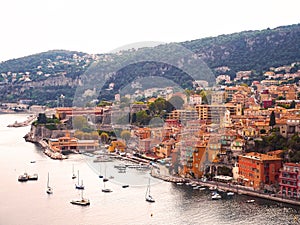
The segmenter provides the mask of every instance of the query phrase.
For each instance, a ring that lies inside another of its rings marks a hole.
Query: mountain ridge
[[[145,52],[145,54],[152,54],[160,45],[156,47],[142,48],[135,50],[130,49],[123,52],[122,58],[117,53],[97,54],[88,54],[83,52],[64,50],[51,50],[44,52],[5,61],[0,64],[0,93],[3,97],[2,101],[15,101],[19,99],[33,99],[36,103],[41,104],[48,102],[55,102],[59,96],[66,95],[66,102],[69,98],[69,105],[74,95],[74,88],[80,84],[80,78],[87,70],[91,64],[95,62],[112,63],[118,63],[118,60],[123,60],[137,52]],[[273,29],[255,30],[251,30],[226,34],[177,43],[195,54],[204,61],[216,76],[222,74],[230,75],[233,79],[237,72],[243,70],[249,70],[253,71],[253,79],[261,79],[263,72],[267,71],[270,67],[287,65],[300,60],[300,24],[292,24],[294,25],[281,26]],[[167,66],[159,62],[151,62],[137,64],[116,72],[105,84],[106,89],[109,83],[115,83],[115,89],[105,95],[106,100],[112,99],[115,93],[123,87],[130,80],[141,74],[144,76],[156,74],[163,77],[166,72],[168,79],[172,78],[185,88],[191,87],[191,80],[185,77],[184,73],[177,70],[171,66]],[[163,47],[171,46],[171,44],[164,44]],[[140,74],[136,73],[137,69]]]

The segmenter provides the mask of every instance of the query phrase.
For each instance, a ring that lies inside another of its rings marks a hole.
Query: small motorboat
[[[107,193],[113,192],[111,191],[113,190],[106,188],[102,189],[102,192]]]
[[[227,192],[227,196],[233,196],[234,194],[234,192]]]
[[[218,200],[222,198],[221,195],[216,192],[213,192],[211,196],[211,199],[214,200]]]
[[[32,175],[28,175],[28,180],[38,180],[38,174],[34,174]]]
[[[18,181],[20,182],[24,182],[28,181],[28,175],[29,174],[25,173],[23,174],[18,177]]]

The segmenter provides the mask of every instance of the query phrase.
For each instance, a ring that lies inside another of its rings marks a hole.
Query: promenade
[[[269,200],[277,202],[282,203],[288,204],[296,206],[300,206],[300,202],[299,200],[284,198],[280,196],[272,195],[255,191],[248,188],[244,186],[224,183],[213,181],[205,181],[205,182],[198,179],[183,178],[169,175],[168,171],[161,166],[160,165],[160,169],[152,169],[151,172],[151,176],[168,182],[181,183],[191,183],[196,184],[200,186],[204,186],[210,188],[215,188],[224,191],[229,192],[233,192],[237,194],[239,194],[246,195]]]

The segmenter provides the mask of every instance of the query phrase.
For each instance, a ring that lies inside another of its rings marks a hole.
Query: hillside
[[[83,74],[92,74],[96,77],[100,72],[106,78],[104,81],[98,78],[91,85],[103,86],[103,90],[97,90],[102,95],[97,98],[112,99],[115,93],[138,77],[160,76],[173,81],[184,88],[190,88],[192,84],[192,79],[181,66],[184,60],[184,54],[180,55],[172,53],[173,44],[168,44],[151,48],[125,51],[121,53],[92,55],[80,52],[58,50],[45,52],[0,63],[0,89],[1,101],[16,101],[20,99],[33,99],[35,104],[47,104],[54,107],[61,100],[60,96],[65,96],[60,104],[71,105],[76,88],[85,81]],[[197,54],[208,66],[215,75],[222,74],[228,74],[233,78],[238,71],[245,70],[252,70],[255,79],[260,79],[263,72],[272,66],[288,65],[294,62],[300,61],[300,24],[292,25],[258,31],[245,31],[228,35],[223,35],[178,43],[183,47]],[[161,60],[152,59],[166,59],[173,61],[171,65]],[[110,83],[115,83],[113,89],[108,88]],[[205,74],[210,73],[206,68]],[[189,61],[186,65],[191,67]]]

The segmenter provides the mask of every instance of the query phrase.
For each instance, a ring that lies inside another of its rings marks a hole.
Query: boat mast
[[[49,171],[48,174],[47,185],[47,189],[49,186]]]
[[[79,185],[79,169],[78,171],[78,187]]]

